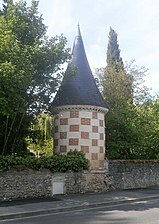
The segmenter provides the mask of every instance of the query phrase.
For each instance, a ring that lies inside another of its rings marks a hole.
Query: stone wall
[[[47,170],[40,171],[26,170],[22,171],[11,170],[4,172],[0,172],[0,201],[18,199],[22,198],[45,197],[51,197],[55,194],[65,194],[65,193],[69,194],[78,193],[95,192],[108,191],[110,188],[110,175],[104,171],[87,171],[76,173],[71,172],[63,173],[52,173]]]
[[[44,170],[43,172],[30,170],[18,171],[17,171],[13,169],[5,172],[0,172],[0,201],[7,200],[23,198],[40,197],[48,197],[52,196],[52,173]]]
[[[98,192],[107,191],[111,189],[112,177],[107,172],[103,171],[98,171],[86,171],[79,173],[71,173],[73,172],[67,173],[65,174],[66,186],[66,191],[68,194],[73,193],[79,193],[94,192]]]
[[[112,177],[112,183],[111,183],[114,189],[126,189],[143,188],[151,186],[159,185],[159,161],[149,160],[142,160],[144,161],[136,160],[132,161],[124,160],[115,160],[117,161],[112,160],[114,161],[109,161],[108,166],[109,173]]]
[[[70,172],[64,173],[52,173],[48,170],[38,171],[29,170],[19,171],[13,169],[5,172],[0,171],[0,201],[7,200],[11,200],[20,198],[41,197],[51,197],[56,194],[65,194],[93,192],[98,192],[114,190],[121,189],[128,189],[141,188],[159,185],[159,162],[157,161],[107,161],[105,165],[105,170],[95,170],[85,171],[77,173]]]

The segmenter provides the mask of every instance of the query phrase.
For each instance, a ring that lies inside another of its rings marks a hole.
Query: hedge
[[[61,172],[72,171],[77,172],[82,170],[86,170],[89,168],[88,161],[85,157],[84,153],[83,152],[73,151],[74,152],[70,152],[66,155],[57,155],[49,157],[50,156],[43,156],[39,158],[38,158],[34,156],[28,156],[24,157],[12,155],[4,156],[0,156],[0,170],[3,171],[13,168],[20,170],[26,169],[27,168],[35,170],[48,169],[52,172]]]

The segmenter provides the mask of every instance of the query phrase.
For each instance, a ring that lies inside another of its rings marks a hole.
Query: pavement
[[[106,206],[109,207],[121,204],[141,201],[159,199],[159,186],[155,187],[139,189],[133,189],[127,190],[98,193],[74,194],[72,195],[55,195],[54,197],[50,198],[27,199],[5,202],[0,202],[0,220],[5,220],[19,218],[28,217],[47,214],[64,212],[71,211],[80,210],[90,208]]]

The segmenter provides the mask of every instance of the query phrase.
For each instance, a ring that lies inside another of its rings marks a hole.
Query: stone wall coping
[[[120,163],[125,164],[140,164],[155,163],[159,163],[159,160],[107,160],[108,163],[117,163],[122,164]]]
[[[98,170],[93,169],[88,171],[88,172],[92,174],[94,173],[99,174],[107,173],[107,170],[103,169],[100,170],[96,169]]]

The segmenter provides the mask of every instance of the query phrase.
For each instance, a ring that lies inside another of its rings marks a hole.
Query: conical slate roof
[[[52,103],[52,109],[56,107],[68,105],[89,105],[102,107],[107,108],[105,101],[104,101],[102,96],[100,93],[96,84],[89,65],[86,55],[79,27],[78,25],[78,34],[75,38],[74,44],[72,52],[72,57],[66,71],[65,76],[61,85]]]

